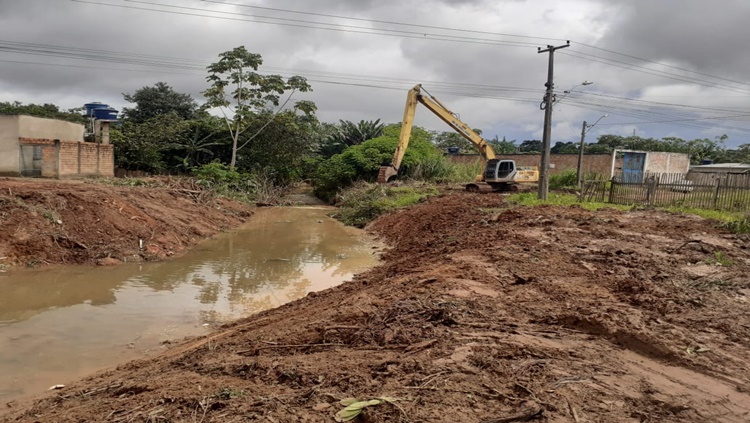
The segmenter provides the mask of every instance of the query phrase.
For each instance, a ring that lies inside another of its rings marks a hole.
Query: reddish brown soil
[[[699,218],[652,211],[588,211],[577,208],[544,207],[487,211],[500,204],[499,196],[458,194],[434,198],[410,209],[382,218],[370,227],[391,243],[382,265],[341,286],[225,326],[212,335],[183,342],[158,358],[134,362],[89,378],[27,404],[14,403],[2,421],[219,422],[331,422],[342,398],[372,399],[389,395],[397,401],[368,407],[358,419],[364,422],[504,422],[533,420],[547,422],[750,422],[750,259],[748,239],[726,233]]]
[[[0,263],[4,266],[86,263],[115,264],[121,261],[137,261],[161,259],[183,251],[188,247],[219,232],[238,225],[251,215],[249,208],[243,204],[219,198],[212,198],[179,180],[152,180],[153,187],[116,186],[80,181],[58,181],[2,178],[0,184],[0,257],[5,257]]]

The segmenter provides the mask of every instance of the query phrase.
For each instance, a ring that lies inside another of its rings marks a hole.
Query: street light
[[[584,86],[591,85],[595,82],[589,81],[584,81],[568,90],[563,91],[564,95],[558,99],[555,99],[554,103],[552,104],[555,104],[561,101],[571,93],[577,88],[581,86]]]
[[[605,114],[592,124],[588,125],[586,121],[583,121],[579,151],[578,163],[577,172],[577,183],[579,187],[582,187],[582,173],[583,157],[585,141],[585,136],[588,131],[592,128],[602,119],[608,117],[608,114]]]
[[[563,96],[559,100],[555,98],[554,90],[554,84],[552,83],[553,75],[553,64],[552,57],[555,47],[549,46],[548,50],[544,50],[550,52],[550,58],[547,83],[545,85],[547,88],[545,95],[540,107],[545,113],[542,142],[542,150],[540,164],[539,175],[538,198],[541,200],[547,200],[549,188],[549,176],[550,166],[552,111],[554,103],[555,104],[563,99],[579,86],[590,85],[594,83],[589,81],[584,81],[570,89],[565,91]]]

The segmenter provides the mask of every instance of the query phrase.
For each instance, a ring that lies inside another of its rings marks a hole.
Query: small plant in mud
[[[360,415],[366,407],[376,406],[381,404],[386,403],[396,406],[402,413],[406,414],[396,403],[399,399],[391,397],[381,397],[374,399],[361,401],[355,398],[346,398],[341,400],[340,404],[346,407],[335,414],[335,422],[345,422],[352,421]]]
[[[60,217],[54,212],[50,210],[40,208],[38,210],[41,215],[48,220],[54,223],[56,223],[60,221]]]
[[[724,252],[720,251],[715,251],[713,257],[706,260],[705,262],[708,264],[718,266],[726,266],[724,267],[732,266],[735,262],[729,258]]]
[[[242,398],[246,396],[245,392],[243,390],[239,390],[230,388],[224,388],[216,393],[216,398],[223,400],[229,400],[235,398]]]
[[[737,234],[750,234],[750,215],[747,215],[745,218],[726,222],[722,226],[726,229]]]

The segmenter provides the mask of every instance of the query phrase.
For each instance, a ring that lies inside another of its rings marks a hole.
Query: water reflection
[[[161,350],[163,341],[208,331],[204,326],[264,310],[301,297],[312,291],[330,287],[375,264],[374,243],[359,230],[344,227],[326,216],[327,210],[306,208],[260,209],[247,226],[203,244],[184,257],[162,263],[125,265],[113,268],[66,267],[18,272],[0,278],[0,402],[79,377],[95,370]]]

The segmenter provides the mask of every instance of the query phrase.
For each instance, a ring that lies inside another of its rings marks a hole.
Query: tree
[[[190,94],[177,93],[174,89],[164,82],[158,82],[152,87],[143,87],[135,91],[133,94],[123,93],[124,99],[131,103],[135,103],[135,107],[131,108],[124,108],[123,112],[126,118],[136,123],[142,123],[157,116],[173,113],[183,119],[186,120],[194,118],[198,109],[198,105]]]
[[[507,141],[505,137],[500,141],[497,135],[491,140],[487,141],[493,149],[497,154],[513,154],[518,152],[518,146],[515,145],[516,140]]]
[[[207,80],[212,85],[202,93],[207,99],[206,107],[221,109],[232,141],[230,169],[234,169],[237,160],[238,142],[241,135],[249,129],[253,114],[267,109],[271,106],[278,107],[281,95],[291,90],[291,94],[279,110],[291,99],[291,95],[296,91],[306,92],[312,90],[304,77],[295,76],[285,79],[279,75],[262,75],[256,72],[263,62],[261,55],[248,52],[243,45],[220,54],[220,60],[206,67],[209,73]],[[314,114],[315,104],[309,101],[298,101],[293,108],[309,115]]]
[[[360,144],[370,139],[376,138],[382,135],[385,124],[381,123],[379,119],[372,121],[368,121],[362,120],[356,124],[350,121],[339,120],[339,125],[335,126],[335,131],[325,138],[319,149],[319,153],[326,158],[342,152],[348,147]]]
[[[381,166],[390,164],[395,149],[399,141],[400,129],[400,124],[386,126],[381,137],[375,138],[358,145],[346,149],[343,153],[335,155],[319,164],[314,177],[315,192],[317,196],[328,200],[332,199],[338,190],[345,187],[358,180],[374,181]],[[443,160],[441,152],[430,142],[431,134],[416,125],[412,130],[409,146],[405,153],[399,173],[406,174],[413,170],[420,164],[430,160]]]
[[[296,114],[293,110],[285,110],[275,114],[271,111],[260,112],[252,116],[252,121],[247,124],[251,127],[245,134],[254,134],[263,128],[258,136],[240,136],[240,143],[246,147],[237,154],[237,167],[241,169],[255,173],[261,173],[272,180],[276,185],[284,185],[307,176],[306,162],[313,154],[318,138],[318,131],[321,126],[314,116]]]
[[[519,146],[519,151],[526,153],[537,153],[542,151],[543,145],[542,141],[538,140],[524,140]]]
[[[551,149],[551,153],[556,154],[578,154],[578,144],[573,142],[562,142],[558,141]]]
[[[173,145],[183,143],[190,124],[174,114],[156,116],[141,124],[126,121],[120,130],[112,130],[111,139],[115,149],[115,160],[118,167],[134,170],[142,170],[150,172],[159,172],[165,169],[164,152]]]
[[[169,165],[173,168],[187,172],[196,167],[207,164],[214,158],[216,147],[221,147],[226,145],[222,138],[222,122],[217,122],[217,119],[211,116],[208,116],[202,119],[187,121],[188,127],[183,137],[179,137],[176,141],[170,143],[168,147],[171,151],[172,155]]]
[[[437,148],[444,153],[451,147],[458,147],[461,154],[469,154],[476,153],[476,149],[472,143],[456,132],[450,131],[439,132],[433,131],[431,133],[432,137],[432,141],[436,148]]]
[[[62,110],[56,105],[47,103],[40,105],[32,103],[24,105],[22,102],[14,101],[16,102],[0,102],[0,115],[26,115],[38,117],[62,120],[76,123],[85,124],[87,121],[84,115],[80,112],[82,109],[76,109]]]

